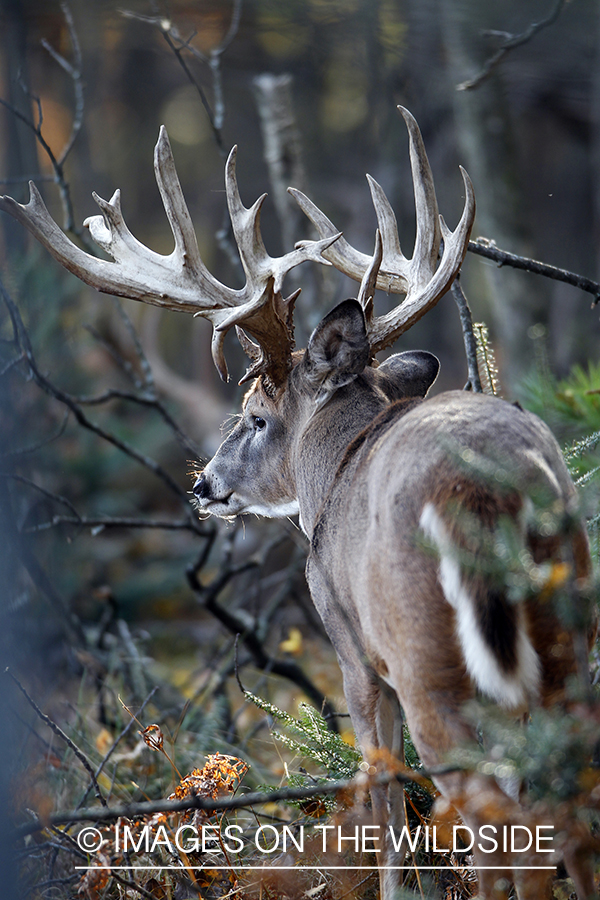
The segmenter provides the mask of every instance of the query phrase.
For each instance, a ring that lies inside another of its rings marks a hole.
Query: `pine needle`
[[[473,323],[473,329],[475,336],[477,347],[477,360],[482,388],[483,392],[489,394],[496,396],[500,396],[501,392],[498,369],[496,364],[494,351],[489,337],[489,333],[486,323]]]
[[[570,462],[571,461],[578,460],[582,457],[584,453],[590,450],[594,450],[600,441],[600,431],[594,431],[593,433],[578,441],[573,441],[571,447],[565,450],[564,453],[565,459]]]

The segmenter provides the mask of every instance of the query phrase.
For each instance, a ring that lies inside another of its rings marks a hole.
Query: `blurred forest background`
[[[268,252],[279,256],[312,232],[284,188],[302,188],[359,250],[371,253],[376,223],[364,172],[380,181],[396,212],[403,249],[412,253],[414,214],[406,131],[395,105],[406,105],[420,125],[434,174],[440,210],[453,229],[462,209],[460,163],[474,181],[478,210],[473,237],[483,236],[501,248],[596,279],[600,276],[600,5],[594,0],[295,0],[69,0],[0,0],[0,190],[25,203],[32,178],[57,221],[77,236],[86,217],[98,213],[91,191],[107,199],[120,186],[125,219],[133,235],[156,251],[171,252],[172,240],[154,178],[152,156],[160,124],[166,125],[205,264],[220,281],[235,287],[244,284],[229,232],[223,185],[224,159],[237,143],[240,193],[247,207],[268,190],[261,224]],[[198,521],[188,503],[191,466],[210,457],[221,439],[220,424],[239,407],[244,361],[233,340],[226,348],[233,383],[222,385],[211,361],[208,322],[97,294],[64,271],[20,226],[4,214],[0,219],[1,312],[0,415],[1,628],[2,656],[47,713],[81,731],[92,756],[128,722],[117,695],[135,710],[158,684],[153,717],[196,736],[193,753],[234,751],[253,758],[255,785],[283,774],[283,763],[269,760],[263,714],[245,704],[234,679],[236,666],[244,685],[293,713],[300,698],[345,709],[337,670],[303,584],[304,539],[292,523],[248,521],[238,526]],[[600,416],[593,391],[600,388],[598,360],[599,316],[589,292],[467,254],[461,281],[476,320],[488,323],[505,396],[546,411],[564,444],[586,430],[576,414],[577,397],[562,389],[563,418],[556,413],[555,387],[577,364],[588,413]],[[435,391],[464,386],[467,376],[459,316],[449,293],[394,349],[418,347],[437,353],[443,366]],[[357,288],[330,268],[302,266],[289,278],[290,290],[302,286],[296,317],[299,347],[322,315]],[[3,717],[22,764],[30,766],[52,736],[40,736],[7,678]],[[57,796],[28,769],[31,809],[56,808]],[[488,60],[515,35],[525,36],[483,77]],[[60,802],[73,803],[65,787]],[[62,784],[58,762],[54,785]]]

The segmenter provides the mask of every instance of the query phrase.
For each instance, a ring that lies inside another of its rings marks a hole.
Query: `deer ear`
[[[440,368],[440,363],[436,356],[426,351],[418,350],[412,350],[392,355],[377,368],[377,374],[382,377],[381,387],[390,398],[394,400],[409,397],[424,397],[436,379]]]
[[[370,350],[362,307],[356,300],[350,299],[340,304],[323,319],[314,331],[309,341],[304,360],[306,377],[311,386],[317,389],[315,400],[318,408],[322,407],[338,389],[348,384],[358,376],[369,362]]]

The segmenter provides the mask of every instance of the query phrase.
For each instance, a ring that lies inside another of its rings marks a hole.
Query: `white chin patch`
[[[272,504],[256,503],[248,503],[241,498],[233,494],[227,498],[227,502],[211,501],[202,505],[197,502],[193,505],[201,512],[228,519],[243,514],[252,514],[264,517],[275,518],[282,518],[296,515],[299,511],[299,505],[297,500]]]
[[[279,518],[283,518],[293,516],[299,513],[299,502],[296,500],[269,505],[259,504],[252,504],[243,509],[242,512],[266,517]]]

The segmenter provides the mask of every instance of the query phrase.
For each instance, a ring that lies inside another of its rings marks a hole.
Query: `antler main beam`
[[[247,209],[241,201],[235,173],[236,147],[230,152],[225,171],[226,195],[234,233],[247,283],[239,291],[221,284],[209,273],[200,256],[193,225],[179,182],[166,130],[162,126],[153,156],[156,179],[175,242],[171,255],[160,255],[142,244],[131,234],[123,218],[118,189],[108,202],[93,194],[102,214],[84,221],[96,243],[112,257],[112,261],[97,258],[75,246],[52,219],[35,185],[30,182],[30,201],[24,206],[9,197],[0,197],[0,207],[26,226],[64,267],[100,291],[202,316],[213,324],[212,357],[223,380],[228,378],[223,346],[226,333],[235,325],[241,344],[253,362],[242,381],[261,374],[274,389],[283,383],[292,366],[294,303],[299,291],[284,299],[282,289],[285,276],[294,267],[307,260],[335,266],[353,279],[363,282],[359,298],[365,311],[372,356],[391,344],[435,304],[453,282],[465,255],[475,212],[473,188],[466,172],[461,168],[465,190],[465,206],[456,230],[450,231],[439,214],[431,170],[417,123],[406,109],[399,107],[408,129],[417,223],[414,255],[408,260],[401,251],[395,215],[380,185],[367,175],[378,222],[378,248],[373,259],[356,250],[342,238],[332,222],[300,190],[288,189],[319,231],[321,240],[299,242],[293,251],[275,259],[267,254],[260,231],[260,214],[266,193]],[[402,303],[384,316],[375,317],[371,300],[375,288],[406,295]]]
[[[361,298],[367,318],[369,338],[373,355],[391,344],[437,303],[456,277],[465,255],[475,214],[475,199],[471,181],[465,170],[460,167],[465,189],[465,204],[461,218],[455,230],[451,232],[439,214],[432,173],[417,122],[408,110],[398,106],[409,131],[410,158],[414,190],[417,227],[414,251],[411,259],[407,259],[401,251],[395,215],[382,188],[371,176],[367,176],[376,213],[381,241],[380,262],[376,279],[371,275],[370,281],[385,292],[406,294],[405,301],[382,317],[374,317],[368,291],[361,290]],[[340,271],[357,281],[363,281],[374,260],[353,248],[343,237],[322,254]],[[333,238],[339,232],[325,214],[300,191],[289,188],[301,208],[311,220],[322,238]],[[440,260],[439,253],[443,238],[443,252]]]
[[[234,326],[240,326],[259,343],[250,372],[255,375],[265,371],[274,384],[282,383],[290,367],[293,344],[293,306],[297,293],[285,299],[281,292],[284,277],[294,267],[307,260],[328,264],[321,254],[338,238],[337,233],[319,241],[303,241],[283,257],[273,258],[267,254],[260,232],[260,213],[266,194],[259,198],[250,209],[244,208],[240,198],[235,171],[236,147],[230,152],[225,171],[226,195],[234,233],[247,281],[244,288],[236,290],[221,284],[209,272],[201,259],[193,226],[177,174],[167,133],[163,125],[155,148],[154,165],[157,183],[174,238],[174,251],[167,256],[154,252],[137,240],[129,230],[122,215],[119,189],[108,202],[93,194],[102,214],[84,220],[94,241],[110,255],[113,261],[100,259],[83,251],[72,242],[52,219],[35,185],[30,181],[30,201],[24,206],[7,196],[0,197],[0,207],[22,223],[65,268],[99,291],[209,318],[213,326],[212,355],[217,368],[224,381],[228,376],[222,345],[227,331]]]

